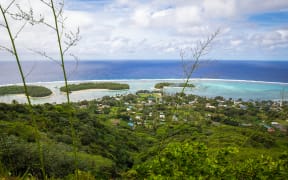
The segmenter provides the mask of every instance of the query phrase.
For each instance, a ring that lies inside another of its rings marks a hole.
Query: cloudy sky
[[[288,60],[288,0],[282,0],[65,0],[64,14],[67,18],[66,23],[66,28],[73,31],[80,27],[81,41],[71,50],[82,60],[127,59],[179,59],[179,50],[194,47],[197,41],[205,39],[219,28],[221,32],[213,43],[213,47],[207,58],[229,60]],[[46,52],[57,59],[58,54],[55,33],[45,27],[40,26],[26,26],[16,40],[21,58],[26,60],[43,59],[28,49]],[[19,0],[17,1],[24,9],[30,6],[34,9],[35,15],[42,14],[48,22],[52,17],[49,9],[41,4],[39,0]],[[0,45],[9,46],[8,36],[4,28],[0,28]],[[22,22],[10,20],[14,35]],[[14,58],[6,52],[0,51],[0,60],[8,60]],[[1,0],[0,4],[4,7],[12,0]],[[1,24],[4,18],[0,17]]]

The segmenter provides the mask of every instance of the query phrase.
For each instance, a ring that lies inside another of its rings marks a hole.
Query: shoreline
[[[105,91],[109,91],[109,89],[82,89],[84,90],[71,91],[70,94],[76,94],[84,92],[90,92]],[[61,94],[66,94],[66,92],[60,91]]]
[[[75,84],[79,83],[88,82],[133,82],[138,81],[143,82],[156,81],[164,82],[162,81],[183,81],[186,79],[182,78],[166,78],[162,79],[109,79],[105,80],[101,79],[97,80],[76,80],[68,81],[68,83]],[[228,79],[224,79],[206,78],[192,78],[188,81],[212,81],[231,82],[242,82],[249,83],[268,84],[273,84],[284,85],[288,85],[288,82],[280,82],[262,81],[254,80]],[[55,85],[64,83],[64,81],[49,81],[45,82],[39,81],[41,82],[31,82],[25,83],[28,85],[45,84],[49,85],[50,84],[55,84]],[[0,84],[0,87],[4,86],[17,85],[23,85],[23,83],[11,83],[9,84]],[[107,90],[105,89],[100,89],[103,90]]]
[[[281,98],[279,94],[283,93],[288,98],[288,83],[266,82],[260,81],[240,80],[222,79],[192,78],[189,83],[196,85],[194,89],[186,89],[188,94],[192,94],[204,97],[212,98],[216,96],[221,96],[227,99],[230,98],[234,99],[253,100],[273,100]],[[130,85],[130,90],[119,90],[97,89],[85,89],[71,92],[71,102],[76,102],[84,100],[91,100],[103,97],[104,96],[115,96],[121,94],[125,95],[130,93],[133,94],[140,90],[146,90],[153,91],[155,84],[162,82],[172,82],[176,83],[183,82],[183,79],[136,79],[132,80],[95,80],[73,81],[68,82],[72,84],[87,82],[124,82]],[[56,81],[52,82],[33,82],[28,84],[40,85],[50,89],[53,93],[49,96],[32,98],[33,104],[54,103],[58,104],[66,101],[66,97],[65,92],[61,92],[60,89],[64,82],[62,81]],[[0,102],[10,103],[14,99],[20,102],[26,102],[24,95],[14,96],[16,95],[8,95],[4,96],[0,96]],[[164,91],[168,94],[177,92],[177,88],[168,88]]]

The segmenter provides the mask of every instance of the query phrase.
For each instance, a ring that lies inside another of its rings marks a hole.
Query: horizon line
[[[76,62],[95,61],[181,61],[181,59],[152,59],[148,58],[150,59],[81,59]],[[272,62],[270,61],[277,62],[288,62],[288,59],[284,60],[285,59],[273,59],[275,60],[269,59],[201,59],[201,61],[261,61]],[[53,61],[41,59],[37,59],[31,60],[33,59],[26,59],[21,61],[22,62],[41,61],[50,62],[48,61],[52,62]],[[14,59],[2,59],[0,62],[10,62],[15,61]],[[75,60],[69,59],[68,59],[64,61],[66,61],[67,62],[75,62]],[[188,59],[184,61],[189,61],[189,59]]]

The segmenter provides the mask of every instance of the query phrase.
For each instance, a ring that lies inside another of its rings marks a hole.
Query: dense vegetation
[[[34,97],[43,97],[48,96],[52,94],[52,91],[49,89],[45,87],[41,86],[30,85],[28,86],[27,87],[29,96]],[[0,95],[18,94],[24,94],[24,87],[22,86],[13,85],[11,86],[1,86],[0,89]]]
[[[171,96],[162,96],[150,94],[147,96],[130,94],[125,96],[113,97],[106,96],[97,101],[84,101],[73,104],[73,109],[66,105],[53,105],[49,104],[35,105],[33,115],[37,120],[37,124],[41,133],[41,139],[43,146],[44,160],[46,172],[49,177],[71,179],[75,168],[73,161],[72,140],[68,118],[72,114],[75,129],[77,133],[78,165],[80,178],[85,179],[91,178],[102,179],[116,178],[125,179],[143,179],[147,178],[156,179],[214,179],[285,179],[288,174],[287,133],[288,105],[284,103],[280,105],[271,101],[255,102],[249,102],[226,100],[220,97],[208,99],[191,95]],[[1,103],[0,108],[0,177],[31,175],[41,177],[33,127],[31,123],[31,113],[26,105]],[[278,122],[280,126],[272,126],[270,122]],[[274,128],[273,132],[267,128]],[[177,101],[182,98],[181,104]]]
[[[154,84],[156,85],[154,87],[157,89],[163,89],[165,87],[185,87],[183,86],[187,87],[191,87],[189,88],[196,87],[192,84],[178,83],[161,82],[161,83]]]
[[[72,84],[68,85],[68,88],[70,92],[72,91],[76,91],[90,89],[100,89],[117,90],[122,90],[129,89],[129,85],[127,84],[116,83],[110,82],[103,82],[101,83],[88,83]],[[64,86],[60,88],[60,91],[65,92],[66,92],[66,88]]]

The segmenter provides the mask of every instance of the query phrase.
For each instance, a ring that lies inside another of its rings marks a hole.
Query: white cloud
[[[242,54],[235,52],[235,58],[244,57],[249,58],[249,54],[254,50],[256,53],[259,48],[265,49],[276,50],[281,53],[281,49],[287,46],[288,38],[288,30],[282,27],[274,27],[262,28],[250,22],[247,22],[247,16],[253,14],[288,9],[288,0],[243,0],[239,1],[233,0],[197,0],[193,1],[181,0],[146,0],[148,1],[127,0],[101,1],[101,4],[97,1],[66,0],[65,16],[67,16],[66,27],[74,31],[79,25],[82,39],[77,47],[72,50],[82,59],[89,59],[126,58],[133,59],[139,57],[142,59],[149,58],[179,58],[178,49],[190,47],[194,46],[197,40],[205,38],[216,29],[220,27],[222,32],[214,48],[218,50],[213,54],[217,58],[226,58],[226,48],[230,51],[238,51],[240,48]],[[21,52],[21,56],[29,60],[34,56],[26,48],[31,48],[44,50],[56,57],[58,56],[55,35],[52,31],[40,26],[33,26],[25,29],[16,41]],[[41,5],[40,1],[30,0],[32,6],[35,10],[35,14],[43,14],[50,23],[54,23],[50,10]],[[14,31],[21,26],[18,22],[11,21],[11,26]],[[0,36],[0,41],[9,46],[7,35]],[[27,0],[18,0],[22,7],[28,7]],[[5,34],[2,28],[0,33]],[[0,54],[0,59],[5,55]],[[3,2],[8,3],[8,0],[4,0]],[[1,23],[3,21],[0,16]]]
[[[211,18],[226,17],[230,17],[235,15],[236,13],[236,4],[235,0],[204,0],[203,5],[204,10],[206,15]]]
[[[241,0],[243,1],[238,1],[238,6],[237,4],[238,9],[238,13],[258,13],[270,11],[276,11],[283,10],[288,8],[288,1],[286,0]]]
[[[199,8],[194,6],[189,6],[191,7],[184,7],[176,8],[176,18],[177,22],[187,24],[199,24],[202,20]]]
[[[278,30],[266,32],[258,33],[251,37],[251,40],[255,42],[254,43],[261,47],[274,50],[276,48],[284,48],[288,47],[288,38],[287,33],[288,35],[288,30],[282,29],[283,30]]]
[[[234,46],[238,46],[242,44],[243,42],[243,40],[239,39],[234,39],[236,40],[231,40],[230,43],[230,45],[236,47]]]
[[[135,23],[141,27],[146,27],[150,25],[150,23],[151,13],[147,7],[142,7],[144,8],[140,8],[135,11],[132,17],[132,19]]]

